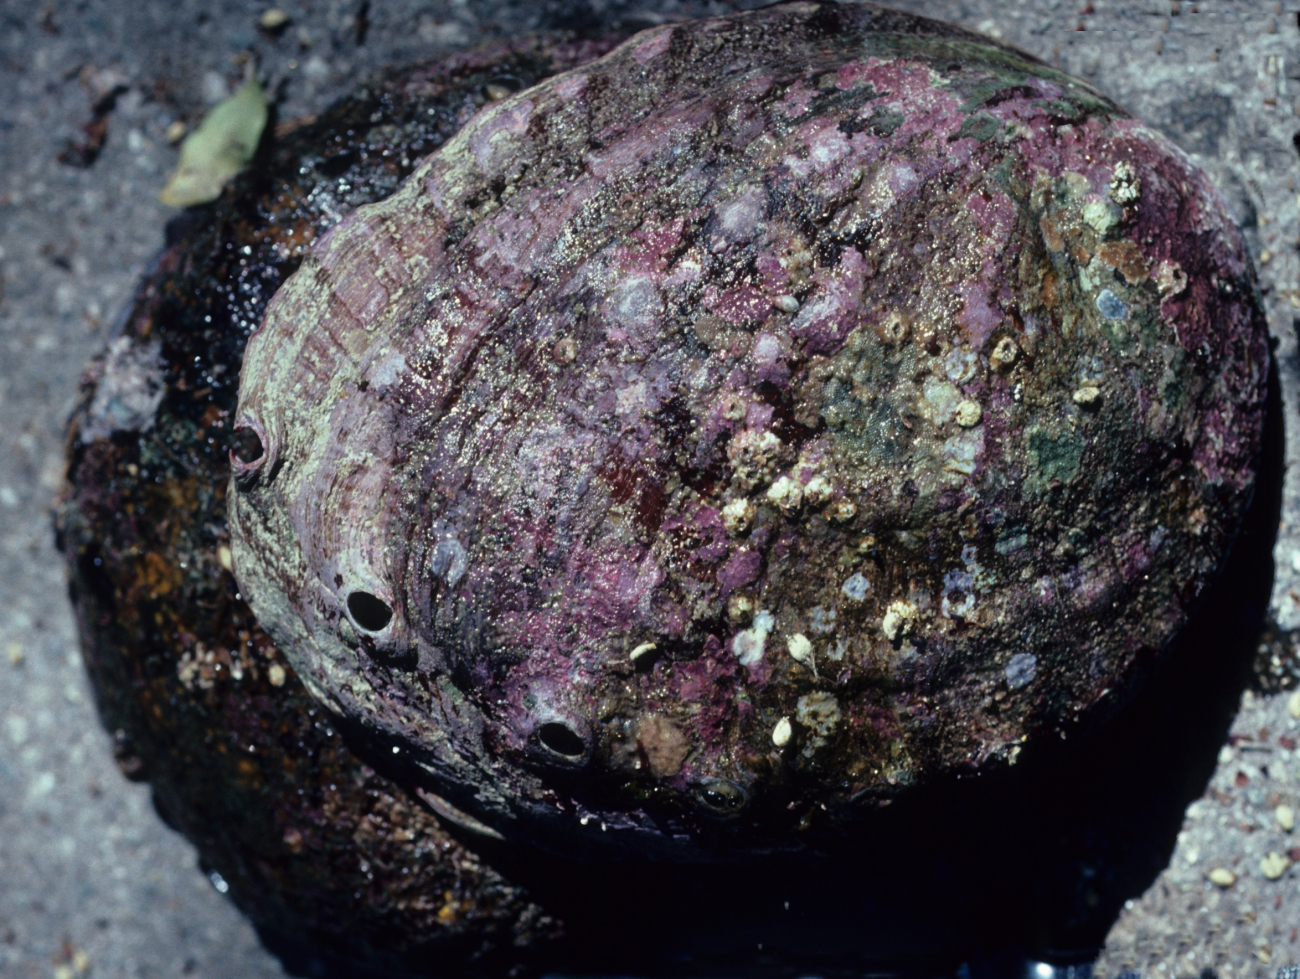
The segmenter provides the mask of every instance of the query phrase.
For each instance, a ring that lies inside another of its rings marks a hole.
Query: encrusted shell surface
[[[644,32],[604,58],[524,90],[477,115],[386,201],[355,210],[324,236],[273,300],[244,360],[230,502],[235,573],[257,616],[318,698],[387,752],[467,826],[585,852],[602,843],[654,856],[783,847],[810,804],[839,827],[915,784],[1010,763],[1024,744],[1056,740],[1107,710],[1177,630],[1227,550],[1250,492],[1259,446],[1268,352],[1252,269],[1216,191],[1182,153],[1087,86],[986,38],[866,6],[795,4]]]

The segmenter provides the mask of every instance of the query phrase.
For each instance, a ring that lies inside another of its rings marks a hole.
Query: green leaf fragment
[[[181,145],[179,163],[158,198],[165,204],[183,207],[206,203],[218,197],[227,181],[243,169],[254,155],[268,118],[267,100],[261,87],[251,76],[236,93],[217,104]]]

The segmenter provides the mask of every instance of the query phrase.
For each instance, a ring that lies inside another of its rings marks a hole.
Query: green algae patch
[[[207,203],[217,198],[228,181],[245,168],[255,154],[268,118],[268,107],[265,95],[256,78],[250,76],[237,92],[216,105],[181,145],[180,160],[167,185],[159,195],[159,200],[171,206],[186,207]]]
[[[1073,481],[1079,471],[1082,459],[1084,444],[1073,434],[1054,434],[1041,428],[1027,433],[1026,443],[1031,461],[1031,465],[1026,474],[1026,487],[1031,493],[1041,494],[1057,485],[1066,485]]]

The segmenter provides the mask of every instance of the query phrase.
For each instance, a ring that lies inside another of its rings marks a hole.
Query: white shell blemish
[[[920,407],[921,413],[936,427],[941,427],[949,422],[963,403],[959,389],[951,381],[941,380],[932,376],[925,379],[922,390],[923,398]]]
[[[1004,672],[1009,687],[1014,690],[1027,686],[1035,678],[1037,666],[1036,656],[1029,653],[1017,653],[1010,658]]]
[[[836,625],[837,615],[834,609],[828,609],[818,606],[809,610],[808,615],[809,631],[817,634],[826,635],[834,632]]]
[[[860,573],[855,572],[841,585],[841,593],[852,601],[859,602],[864,601],[871,588],[870,582]]]
[[[975,378],[978,357],[975,352],[963,347],[954,347],[948,353],[944,362],[947,377],[951,381],[959,385],[968,383]]]
[[[737,634],[733,641],[733,651],[739,663],[744,666],[753,666],[762,660],[764,653],[766,640],[775,626],[774,616],[766,610],[762,610],[755,614],[751,627]]]

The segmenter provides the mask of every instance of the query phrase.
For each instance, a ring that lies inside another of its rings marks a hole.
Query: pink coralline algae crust
[[[477,115],[386,201],[357,209],[328,233],[272,301],[244,361],[230,510],[236,576],[257,615],[315,695],[399,762],[441,812],[468,828],[582,853],[604,844],[650,855],[740,854],[794,845],[810,822],[839,830],[915,785],[1013,763],[1022,747],[1058,740],[1115,705],[1182,624],[1229,547],[1255,477],[1268,357],[1253,271],[1216,191],[1179,150],[1082,83],[984,38],[866,6],[795,4],[643,32],[604,58],[522,91]]]

